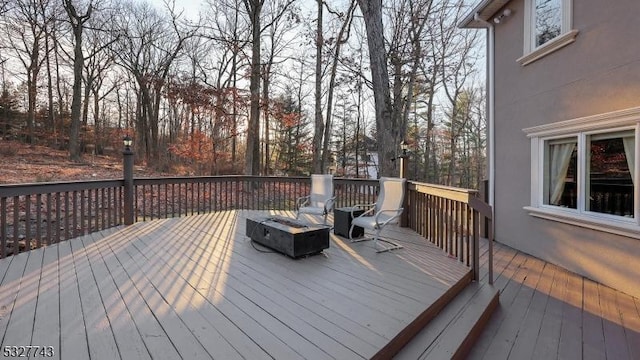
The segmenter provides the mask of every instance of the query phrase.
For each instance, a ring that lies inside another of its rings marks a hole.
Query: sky
[[[203,5],[207,0],[176,0],[176,9],[182,9],[186,12],[184,14],[192,20],[197,20],[198,16],[202,9]],[[298,2],[298,5],[304,10],[315,9],[315,0],[303,0]],[[164,8],[164,0],[141,0],[151,3],[159,9]],[[215,1],[217,0],[210,0]]]
[[[201,10],[201,4],[204,2],[201,0],[176,0],[176,10],[182,9],[185,11],[185,15],[191,19],[196,20]],[[159,9],[163,9],[165,5],[163,0],[145,0],[147,1],[155,6]]]

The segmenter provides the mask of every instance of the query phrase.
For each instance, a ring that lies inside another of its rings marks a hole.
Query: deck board
[[[582,278],[573,274],[568,273],[567,288],[562,310],[562,323],[558,354],[558,358],[563,359],[582,359],[583,351],[582,336],[583,338],[582,327],[582,314],[584,282]]]
[[[0,283],[1,285],[7,272],[11,264],[11,261],[4,261],[0,262]],[[14,256],[10,257],[13,258],[14,258]]]
[[[287,309],[298,305],[282,297],[279,292],[283,289],[278,288],[277,284],[271,282],[271,288],[253,280],[257,273],[250,276],[239,276],[234,275],[229,280],[229,287],[232,287],[238,294],[251,299],[262,299],[260,306],[279,319],[291,324],[295,330],[314,338],[314,343],[319,342],[322,348],[326,348],[335,353],[331,355],[340,358],[357,356],[352,352],[342,353],[342,347],[324,334],[312,327],[318,326],[317,322],[325,320],[317,316],[311,321],[304,319],[301,321],[293,317]],[[204,266],[199,266],[192,258],[190,263],[185,263],[183,269],[199,278],[207,277],[214,274]],[[198,289],[204,293],[213,296],[214,298],[218,295],[225,296],[229,296],[229,294],[218,294],[212,288],[212,284],[206,281],[198,281]],[[208,261],[209,264],[217,263],[218,259],[212,262]],[[208,254],[205,259],[211,259]],[[322,346],[323,341],[328,343]],[[248,287],[247,283],[253,285]],[[277,305],[276,301],[282,303]]]
[[[605,341],[605,351],[607,359],[625,359],[629,358],[629,354],[625,336],[625,330],[622,324],[622,320],[616,299],[616,292],[610,288],[599,284],[598,288],[603,318],[603,333]]]
[[[396,228],[385,231],[383,235],[402,242],[405,248],[391,253],[376,254],[371,241],[355,244],[331,234],[331,248],[320,255],[294,260],[279,254],[258,251],[244,232],[246,218],[266,214],[252,211],[226,211],[214,213],[136,223],[132,226],[109,229],[0,260],[0,333],[3,345],[50,345],[55,347],[55,358],[74,359],[273,359],[368,359],[381,350],[418,316],[460,281],[468,276],[468,268],[409,230]],[[291,212],[277,212],[290,217]]]
[[[500,304],[483,332],[474,345],[468,359],[520,359],[524,358],[543,359],[638,359],[640,352],[640,317],[638,311],[638,299],[602,285],[558,267],[495,242],[495,286],[500,289]],[[481,260],[487,261],[484,255]]]
[[[180,357],[180,355],[164,330],[161,323],[158,321],[140,293],[108,246],[104,246],[98,245],[97,248],[104,260],[106,266],[113,280],[115,285],[119,290],[121,296],[145,344],[146,348],[153,359],[175,359]],[[96,241],[97,234],[93,239]]]
[[[93,273],[90,265],[88,255],[81,238],[77,238],[69,241],[73,256],[77,279],[77,284],[80,296],[81,308],[84,318],[90,357],[94,359],[101,358],[109,358],[116,359],[120,358],[117,345],[111,325],[111,320],[105,308],[100,295],[99,286]],[[67,336],[63,332],[62,337]]]
[[[34,326],[31,344],[50,345],[59,348],[60,334],[60,317],[58,316],[60,305],[59,300],[58,265],[58,247],[44,247],[43,262],[41,268],[40,281],[37,298],[36,311],[34,317]]]
[[[636,299],[628,295],[620,293],[617,293],[617,302],[620,312],[622,318],[622,322],[624,326],[626,340],[630,358],[635,359],[640,359],[640,313],[636,307]]]
[[[59,270],[58,275],[59,298],[60,304],[59,314],[60,324],[59,335],[60,341],[55,353],[60,354],[60,359],[67,359],[72,358],[83,359],[89,357],[89,346],[87,342],[86,330],[84,316],[81,303],[75,266],[70,242],[67,241],[50,247],[58,249],[58,266]],[[55,345],[53,344],[38,344],[41,345]],[[53,331],[56,329],[49,329]]]
[[[524,318],[520,324],[516,339],[510,352],[510,356],[517,358],[531,358],[535,349],[536,339],[538,338],[542,323],[550,292],[556,272],[555,267],[545,264],[542,271]]]
[[[111,327],[118,330],[113,332],[119,354],[122,359],[150,359],[151,357],[136,327],[132,317],[122,298],[120,292],[115,284],[109,271],[103,261],[101,254],[94,245],[94,235],[90,235],[82,238],[83,246],[87,249],[92,249],[87,254],[93,275],[97,282],[100,295],[105,311],[108,315]]]
[[[533,359],[550,359],[557,356],[562,325],[562,301],[565,297],[568,279],[566,271],[551,265],[549,265],[544,268],[554,268],[555,273],[545,308],[542,315],[542,321],[540,325],[538,335],[534,345]]]
[[[583,309],[583,328],[583,358],[587,360],[596,359],[606,359],[606,353],[604,341],[603,325],[603,321],[600,300],[598,292],[598,284],[586,278],[583,284],[584,288]]]
[[[40,282],[40,270],[44,253],[44,249],[40,248],[30,252],[24,269],[24,273],[19,280],[18,290],[15,297],[15,301],[8,322],[3,342],[9,344],[14,344],[18,345],[25,344],[31,344],[32,332],[37,301],[37,293]]]
[[[142,271],[136,267],[136,261],[125,251],[118,250],[114,254],[129,277],[132,285],[136,288],[142,298],[149,307],[182,358],[189,358],[200,359],[207,358],[205,349],[178,314],[167,301],[161,293],[155,288]],[[111,247],[111,243],[106,245]]]

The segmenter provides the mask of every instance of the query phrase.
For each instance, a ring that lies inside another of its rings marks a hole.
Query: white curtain
[[[572,154],[576,145],[575,143],[563,143],[559,144],[549,144],[550,158],[550,195],[550,205],[558,205],[561,199],[565,183],[567,173]]]
[[[635,184],[635,139],[633,135],[632,135],[627,137],[627,136],[623,137],[623,142],[626,159],[629,171],[630,172],[633,184]]]

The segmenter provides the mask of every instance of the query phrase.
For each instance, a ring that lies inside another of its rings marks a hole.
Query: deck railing
[[[0,258],[17,253],[126,223],[126,181],[122,180],[50,183],[0,186]],[[217,176],[213,177],[189,177],[143,178],[133,180],[133,222],[236,209],[265,210],[295,210],[296,199],[310,193],[310,179],[306,177]],[[477,279],[479,260],[480,218],[491,218],[491,209],[477,198],[475,191],[452,188],[414,182],[408,182],[405,211],[406,225],[472,268]],[[336,208],[358,204],[371,204],[377,200],[378,180],[350,179],[335,178]]]
[[[0,185],[0,258],[20,252],[51,244],[122,224],[123,180],[68,182],[13,185]]]
[[[8,185],[0,185],[0,258],[126,223],[125,218],[124,180],[112,180]],[[267,210],[295,210],[296,198],[310,194],[310,179],[305,177],[217,176],[213,177],[187,177],[143,178],[133,179],[133,222],[198,214],[209,212],[236,209]],[[335,179],[336,207],[375,202],[378,185],[377,181],[354,179]]]
[[[183,177],[134,179],[135,195],[134,213],[137,219],[143,221],[160,218],[166,218],[217,211],[237,209],[264,210],[295,210],[297,198],[308,195],[310,191],[310,177],[272,177],[250,176],[218,176],[216,177]],[[374,180],[350,179],[334,179],[334,188],[337,207],[376,202],[378,182]]]
[[[479,280],[479,265],[481,226],[484,219],[492,220],[492,209],[485,203],[479,199],[477,191],[415,182],[409,182],[405,205],[406,213],[406,225],[449,254],[473,269],[474,280]],[[489,240],[489,282],[493,283],[493,243]],[[493,240],[492,227],[490,223],[488,227],[489,239]]]

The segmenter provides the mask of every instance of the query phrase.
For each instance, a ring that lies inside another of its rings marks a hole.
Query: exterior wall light
[[[494,23],[499,24],[503,19],[504,18],[510,16],[512,12],[511,9],[506,8],[508,9],[504,9],[502,13],[494,18],[493,21]]]

